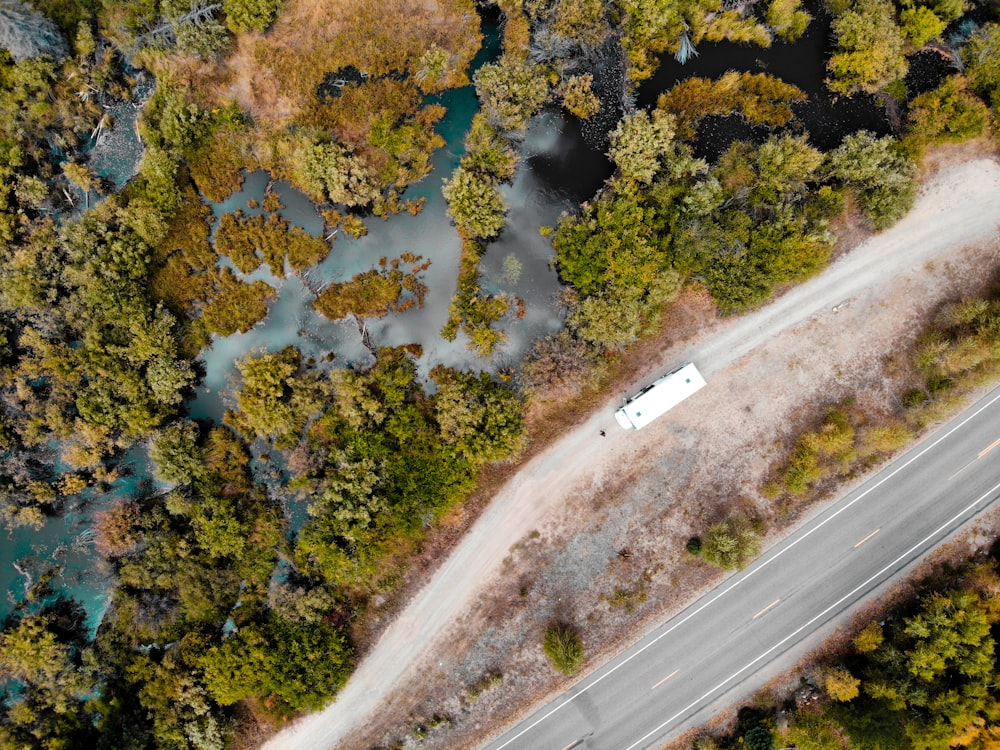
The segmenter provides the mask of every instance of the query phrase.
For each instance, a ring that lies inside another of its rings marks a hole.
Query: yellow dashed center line
[[[652,686],[650,690],[655,689],[677,674],[680,670],[674,670],[673,672]]]
[[[760,611],[754,615],[752,619],[756,619],[761,616],[774,607],[781,601],[779,598]]]
[[[859,547],[880,532],[880,527],[874,531],[858,542],[854,546],[855,549]]]
[[[978,459],[983,457],[995,448],[1000,445],[1000,439],[999,439],[993,443],[986,448],[979,452]]]

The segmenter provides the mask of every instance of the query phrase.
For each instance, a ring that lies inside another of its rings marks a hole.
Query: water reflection
[[[813,146],[825,151],[838,147],[844,136],[864,128],[880,136],[890,133],[890,124],[883,107],[872,96],[832,97],[825,84],[826,62],[832,49],[831,16],[821,8],[810,5],[809,10],[813,18],[805,34],[793,43],[776,39],[770,48],[727,42],[698,44],[699,55],[682,65],[670,55],[664,55],[654,76],[639,88],[637,100],[640,107],[653,107],[660,94],[686,78],[696,76],[715,79],[729,71],[770,74],[803,90],[809,99],[792,105],[796,120],[788,127],[806,131]],[[705,118],[698,129],[695,150],[699,157],[714,161],[734,140],[747,139],[762,141],[770,131],[748,127],[739,117]]]

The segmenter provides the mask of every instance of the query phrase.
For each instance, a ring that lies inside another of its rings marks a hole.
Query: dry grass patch
[[[452,75],[437,82],[437,90],[465,83],[464,69],[480,45],[479,23],[473,3],[462,0],[415,3],[408,0],[287,0],[277,21],[266,34],[246,33],[239,37],[234,53],[224,62],[225,82],[218,92],[223,98],[235,98],[255,119],[275,125],[288,124],[316,100],[318,88],[328,74],[351,65],[376,77],[395,71],[416,75],[422,55],[435,45],[449,51]]]

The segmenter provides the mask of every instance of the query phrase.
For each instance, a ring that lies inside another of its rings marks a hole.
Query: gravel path
[[[354,728],[362,725],[392,690],[457,620],[467,613],[483,587],[495,579],[512,546],[578,495],[611,480],[624,466],[647,460],[661,435],[657,425],[637,433],[620,431],[612,417],[616,404],[611,400],[585,422],[528,463],[502,488],[462,542],[388,629],[331,706],[294,724],[263,745],[266,750],[316,750],[332,748]],[[690,343],[680,358],[672,351],[669,361],[654,363],[636,377],[636,386],[684,358],[696,362],[710,384],[747,354],[773,341],[780,334],[834,311],[849,312],[853,302],[870,294],[889,278],[948,257],[950,251],[994,237],[1000,228],[1000,164],[982,159],[944,168],[924,186],[912,212],[897,225],[842,256],[821,275],[787,292],[778,300],[753,314],[724,321]],[[602,428],[608,437],[597,437]]]

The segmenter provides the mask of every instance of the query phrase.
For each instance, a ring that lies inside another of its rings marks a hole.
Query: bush
[[[916,196],[916,164],[901,153],[898,142],[890,136],[879,138],[867,131],[862,130],[846,137],[840,146],[828,155],[828,171],[830,176],[855,190],[864,213],[876,229],[884,229],[899,220],[909,210]]]
[[[600,100],[592,91],[593,76],[589,73],[570,77],[566,82],[563,88],[563,105],[568,112],[582,119],[587,119],[597,113],[600,108]]]
[[[704,559],[726,570],[736,570],[744,567],[760,554],[761,546],[761,538],[746,518],[736,517],[717,523],[710,528],[703,542],[702,555]]]
[[[697,555],[702,551],[702,540],[698,537],[693,537],[688,540],[685,547],[687,551],[692,554]]]
[[[520,61],[514,57],[505,55],[498,62],[483,65],[474,76],[477,95],[481,101],[483,110],[491,123],[500,130],[522,130],[529,120],[547,99],[549,88],[544,67],[534,63]]]
[[[543,651],[557,670],[567,675],[574,675],[582,665],[584,658],[583,641],[576,629],[566,624],[557,624],[549,626],[545,633],[543,641]]]
[[[744,736],[744,746],[749,750],[773,750],[774,746],[773,735],[772,731],[766,726],[759,724],[746,732]]]
[[[281,0],[223,0],[223,9],[226,15],[226,26],[235,33],[252,30],[262,32],[270,26],[281,7]]]
[[[935,375],[928,378],[927,385],[927,390],[932,398],[944,393],[951,389],[953,385],[952,379],[945,376]]]
[[[906,445],[912,438],[912,434],[903,424],[897,423],[871,426],[864,430],[861,438],[862,452],[866,454],[891,453]]]
[[[504,680],[502,673],[498,672],[490,672],[485,675],[473,685],[466,690],[466,697],[469,702],[475,702],[484,693],[502,684]]]
[[[444,182],[443,193],[448,205],[447,212],[454,220],[461,236],[468,239],[496,237],[504,226],[506,206],[502,196],[488,175],[459,167],[454,173],[452,179]]]

